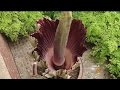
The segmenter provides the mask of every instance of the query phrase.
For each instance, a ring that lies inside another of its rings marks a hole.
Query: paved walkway
[[[14,61],[14,58],[13,57],[10,49],[6,39],[1,33],[0,35],[0,79],[3,78],[4,79],[9,77],[10,78],[15,79],[19,79],[20,78],[16,65]]]
[[[6,66],[3,58],[0,52],[0,79],[11,79],[11,77]]]

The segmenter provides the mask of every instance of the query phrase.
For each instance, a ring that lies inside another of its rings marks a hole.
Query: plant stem
[[[64,64],[65,60],[64,56],[65,54],[65,50],[68,39],[68,37],[69,33],[72,20],[72,11],[65,11],[61,12],[61,15],[58,27],[57,28],[54,41],[54,56],[53,63],[58,66],[62,66]]]

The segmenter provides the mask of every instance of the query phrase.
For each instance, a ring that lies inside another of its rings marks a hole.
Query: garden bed
[[[62,16],[58,10],[58,12],[52,11],[48,12],[28,12],[24,11],[20,12],[14,11],[16,12],[7,12],[1,11],[0,14],[1,18],[1,22],[0,33],[3,33],[5,36],[4,36],[0,34],[0,64],[2,66],[1,72],[3,68],[5,71],[9,72],[10,78],[16,79],[20,78],[24,79],[41,78],[40,74],[35,77],[32,76],[33,72],[32,67],[32,65],[34,61],[33,54],[32,56],[31,51],[35,48],[40,56],[39,60],[42,59],[49,60],[41,56],[46,53],[45,52],[50,50],[47,50],[49,46],[55,48],[57,48],[53,56],[55,57],[63,56],[62,58],[66,58],[66,56],[70,56],[69,54],[65,53],[65,57],[64,57],[63,53],[59,54],[60,51],[66,47],[55,47],[57,46],[61,46],[66,42],[61,43],[62,39],[60,40],[56,40],[57,44],[54,45],[56,46],[52,46],[51,42],[53,43],[54,38],[51,39],[54,35],[56,31],[52,28],[50,27],[54,27],[54,24],[53,25],[54,20],[59,19],[60,21],[60,16]],[[77,63],[78,65],[76,70],[71,70],[75,72],[73,76],[77,75],[79,71],[83,70],[83,79],[93,79],[102,78],[100,79],[110,78],[104,68],[105,67],[110,74],[112,78],[119,78],[120,76],[120,60],[120,40],[119,42],[120,37],[119,28],[120,28],[119,24],[120,18],[120,12],[108,12],[110,11],[100,12],[93,11],[87,12],[80,12],[76,11],[78,12],[72,12],[72,14],[74,22],[78,21],[82,21],[83,25],[79,23],[79,25],[77,23],[73,24],[74,26],[75,24],[74,29],[72,34],[69,33],[69,35],[74,35],[67,38],[69,43],[66,45],[67,49],[71,49],[72,54],[74,55],[80,56],[83,54],[79,61],[81,61],[82,59],[83,64],[83,68],[79,68],[81,64]],[[37,34],[32,34],[31,36],[38,35],[43,38],[40,38],[36,39],[40,42],[38,46],[31,45],[31,43],[30,38],[24,38],[26,37],[32,32],[39,29],[39,24],[44,27],[42,31],[41,29]],[[65,60],[68,61],[68,65],[65,62],[64,64],[61,68],[65,69],[69,69],[71,68],[73,64],[70,65],[72,59],[68,58]],[[82,44],[83,41],[89,43],[87,47],[91,48],[89,49],[83,53],[82,54],[82,50],[86,45]],[[81,30],[76,31],[80,24],[80,26],[85,26],[85,30],[81,35],[80,31],[83,31]],[[54,65],[56,61],[60,64],[59,59],[55,58],[57,59],[50,59],[50,62],[52,61]],[[92,61],[96,61],[97,63],[104,64],[104,66],[100,66]],[[89,56],[91,52],[91,56],[96,60],[92,60]],[[54,67],[56,70],[60,68],[59,65],[55,65],[59,67]],[[38,24],[38,28],[36,28],[36,19]],[[3,67],[4,67],[5,65],[8,70],[6,70]],[[83,34],[84,39],[80,38]],[[65,33],[63,30],[63,35],[66,36]],[[46,17],[46,19],[42,20],[43,17]],[[7,37],[10,40],[6,40],[6,36]],[[62,22],[65,22],[68,20],[63,19],[61,19],[66,21]],[[79,44],[80,45],[84,46],[80,48]],[[59,55],[57,56],[56,51],[57,51]],[[65,18],[65,15],[63,15],[63,18]],[[49,62],[47,62],[47,63],[49,67]],[[69,66],[70,67],[64,67],[66,66],[64,65]],[[55,25],[57,25],[57,21],[56,23]],[[68,30],[70,29],[66,29],[64,30]],[[77,61],[77,57],[75,57],[76,59]],[[44,64],[42,68],[45,66]],[[48,57],[50,56],[45,55]],[[39,50],[36,49],[39,48]],[[41,64],[41,62],[38,63]],[[5,76],[4,73],[3,76]],[[51,56],[51,51],[50,54]],[[38,61],[38,56],[37,59]]]

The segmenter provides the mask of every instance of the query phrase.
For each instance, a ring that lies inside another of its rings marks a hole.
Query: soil
[[[14,43],[9,42],[9,46],[13,55],[13,57],[15,61],[17,67],[21,78],[24,79],[46,79],[48,78],[39,75],[35,77],[32,76],[32,64],[34,61],[34,59],[30,54],[32,51],[34,49],[29,40],[29,38],[27,38],[25,39],[19,40],[18,42]],[[101,67],[94,63],[89,56],[90,52],[90,50],[87,50],[83,55],[81,58],[82,58],[83,66],[83,75],[82,79],[108,79],[109,77],[108,73],[105,70],[103,66]],[[78,67],[75,72],[79,72],[79,71]]]

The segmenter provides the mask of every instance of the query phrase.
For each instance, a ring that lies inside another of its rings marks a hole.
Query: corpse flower
[[[33,50],[37,52],[40,57],[40,60],[45,60],[48,66],[48,69],[53,70],[64,69],[68,70],[78,61],[77,57],[83,56],[82,55],[86,50],[85,43],[86,29],[83,24],[81,20],[73,19],[71,17],[67,17],[67,15],[68,14],[64,13],[64,18],[63,18],[60,20],[50,20],[45,18],[43,19],[38,20],[37,23],[41,27],[38,30],[31,34],[31,36],[35,38],[37,41],[37,47]],[[64,21],[67,20],[68,22]]]

